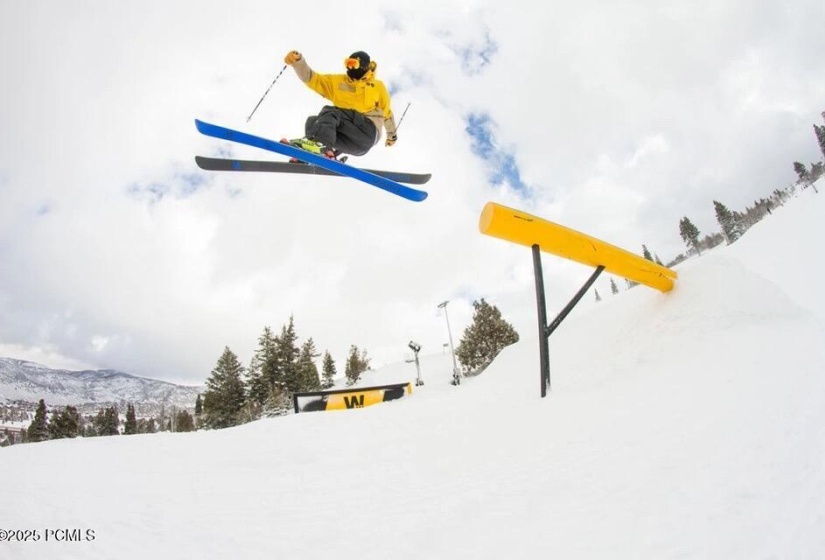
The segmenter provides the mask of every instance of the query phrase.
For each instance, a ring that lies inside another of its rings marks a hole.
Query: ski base
[[[233,171],[307,174],[333,176],[343,176],[338,173],[312,164],[255,160],[230,159],[195,156],[196,163],[201,169],[215,171]],[[368,169],[363,169],[364,171],[401,183],[418,185],[427,183],[431,179],[431,174],[419,174]]]

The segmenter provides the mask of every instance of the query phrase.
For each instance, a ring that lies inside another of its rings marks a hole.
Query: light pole
[[[453,363],[453,385],[460,385],[460,378],[459,371],[457,366],[455,354],[447,310],[447,304],[450,302],[447,300],[438,305],[438,307],[444,310],[448,330],[448,334],[452,357]]]
[[[417,374],[416,383],[415,381],[416,386],[423,386],[424,384],[423,380],[421,377],[419,358],[419,353],[421,349],[421,345],[413,341],[409,341],[408,347],[413,351]]]

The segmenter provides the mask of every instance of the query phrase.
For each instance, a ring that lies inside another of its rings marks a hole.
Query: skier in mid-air
[[[332,105],[324,106],[318,114],[308,117],[305,124],[305,138],[285,141],[302,149],[334,159],[340,154],[362,156],[381,140],[382,129],[386,130],[386,146],[393,146],[397,140],[396,124],[391,108],[390,96],[383,82],[375,78],[376,63],[363,51],[356,51],[345,60],[346,74],[319,74],[312,69],[300,52],[292,50],[285,57],[284,62],[292,67],[300,79],[311,89],[330,101]]]

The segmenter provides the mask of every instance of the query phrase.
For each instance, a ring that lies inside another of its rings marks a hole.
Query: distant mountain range
[[[82,413],[90,413],[94,410],[115,404],[125,412],[126,404],[132,403],[139,414],[149,415],[158,413],[162,407],[193,409],[198,393],[205,391],[203,386],[184,386],[162,381],[138,377],[114,370],[91,370],[75,371],[51,368],[31,362],[16,359],[0,357],[0,402],[22,401],[36,403],[42,398],[49,407],[68,405],[77,406]]]

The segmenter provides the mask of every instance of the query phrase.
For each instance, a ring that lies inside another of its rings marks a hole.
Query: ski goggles
[[[357,58],[355,58],[350,57],[345,59],[345,67],[349,70],[355,70],[360,69],[360,60]]]

